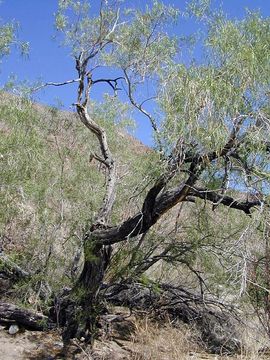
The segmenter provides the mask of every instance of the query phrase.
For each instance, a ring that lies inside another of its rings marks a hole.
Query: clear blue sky
[[[73,61],[68,55],[67,50],[60,47],[58,43],[52,39],[55,34],[53,24],[54,21],[53,16],[57,9],[57,0],[3,0],[0,6],[0,17],[4,22],[16,19],[20,24],[19,36],[22,40],[29,41],[30,45],[30,52],[29,59],[23,59],[15,52],[1,64],[0,85],[3,85],[7,81],[9,74],[16,74],[20,80],[26,79],[33,81],[40,78],[46,81],[62,81],[74,78],[76,77]],[[218,5],[223,4],[223,8],[229,17],[234,17],[239,18],[243,17],[245,8],[254,9],[260,9],[263,16],[265,17],[270,15],[270,0],[231,0],[217,1],[214,2]],[[62,88],[50,88],[38,94],[38,101],[47,104],[56,104],[56,99],[59,98],[67,109],[74,102],[76,94],[74,85],[70,85]],[[137,135],[145,144],[151,144],[150,127],[144,123],[147,121],[138,116],[138,120],[141,126],[138,127]],[[195,24],[191,22],[187,22],[183,23],[184,19],[174,31],[180,34],[183,30],[187,33],[193,31]],[[173,5],[183,10],[186,3],[187,2],[183,0],[165,0],[162,2]],[[125,0],[126,5],[144,6],[144,0]],[[99,4],[99,0],[93,0],[89,2],[93,5],[93,12]]]

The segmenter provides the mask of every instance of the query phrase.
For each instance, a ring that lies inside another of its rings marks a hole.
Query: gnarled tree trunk
[[[65,302],[66,320],[65,329],[63,333],[63,339],[65,344],[69,343],[70,339],[75,337],[84,338],[86,343],[90,343],[92,344],[96,336],[97,328],[97,320],[98,316],[102,310],[102,304],[99,299],[99,291],[103,281],[105,271],[110,261],[111,246],[104,246],[93,242],[89,244],[89,240],[85,243],[84,250],[85,258],[82,272],[69,297],[69,301]]]

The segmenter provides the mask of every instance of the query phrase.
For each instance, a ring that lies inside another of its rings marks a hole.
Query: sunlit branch
[[[110,41],[109,39],[106,39],[106,37],[109,38],[114,32],[118,24],[119,17],[120,11],[120,9],[117,10],[116,19],[112,27],[112,28],[105,38],[105,40],[109,40]]]
[[[80,78],[76,79],[68,80],[67,81],[61,82],[49,82],[42,84],[41,85],[37,87],[32,89],[33,93],[34,92],[41,90],[41,89],[46,87],[49,86],[53,86],[57,87],[66,85],[71,84],[77,82],[81,81],[80,80]]]
[[[124,75],[125,73],[125,78],[127,85],[127,95],[132,105],[136,108],[143,114],[148,118],[151,124],[153,129],[156,133],[157,134],[159,134],[159,130],[155,120],[151,114],[145,110],[142,106],[146,101],[145,101],[140,104],[137,103],[134,98],[133,94],[131,81],[126,70],[127,69],[123,69]],[[158,140],[160,150],[162,150],[162,147],[158,136],[157,138],[157,142]]]

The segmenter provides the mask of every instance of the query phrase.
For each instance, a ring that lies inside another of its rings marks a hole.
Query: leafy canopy
[[[123,77],[122,83],[114,88],[124,90],[122,100],[125,94],[132,105],[150,120],[157,145],[163,154],[170,154],[180,140],[189,152],[196,150],[202,153],[222,150],[237,120],[241,119],[242,144],[239,148],[239,162],[231,166],[232,177],[236,177],[248,187],[255,182],[265,187],[265,179],[269,177],[268,156],[265,152],[269,134],[269,80],[270,76],[269,51],[270,20],[261,16],[258,12],[247,12],[243,20],[229,19],[219,10],[214,10],[209,0],[191,1],[183,13],[172,6],[157,1],[147,2],[144,9],[125,8],[120,1],[101,1],[99,13],[94,14],[88,1],[61,1],[56,16],[56,27],[64,36],[64,44],[70,47],[72,56],[89,64],[89,71],[94,79],[96,67],[107,69],[117,77]],[[181,19],[185,16],[195,19],[202,32],[196,33],[194,37],[201,52],[199,61],[191,50],[179,45],[182,37],[172,36],[172,25],[178,21],[181,29]],[[215,173],[222,177],[223,158]]]

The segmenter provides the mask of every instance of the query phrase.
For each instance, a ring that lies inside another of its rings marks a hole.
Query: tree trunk
[[[66,321],[63,337],[64,344],[68,344],[73,337],[84,338],[87,344],[92,344],[97,335],[97,323],[98,317],[102,310],[102,304],[98,296],[103,280],[105,271],[110,261],[111,250],[111,246],[105,246],[95,243],[94,240],[90,241],[87,239],[84,246],[84,255],[85,257],[83,269],[77,282],[64,305],[65,317]]]

